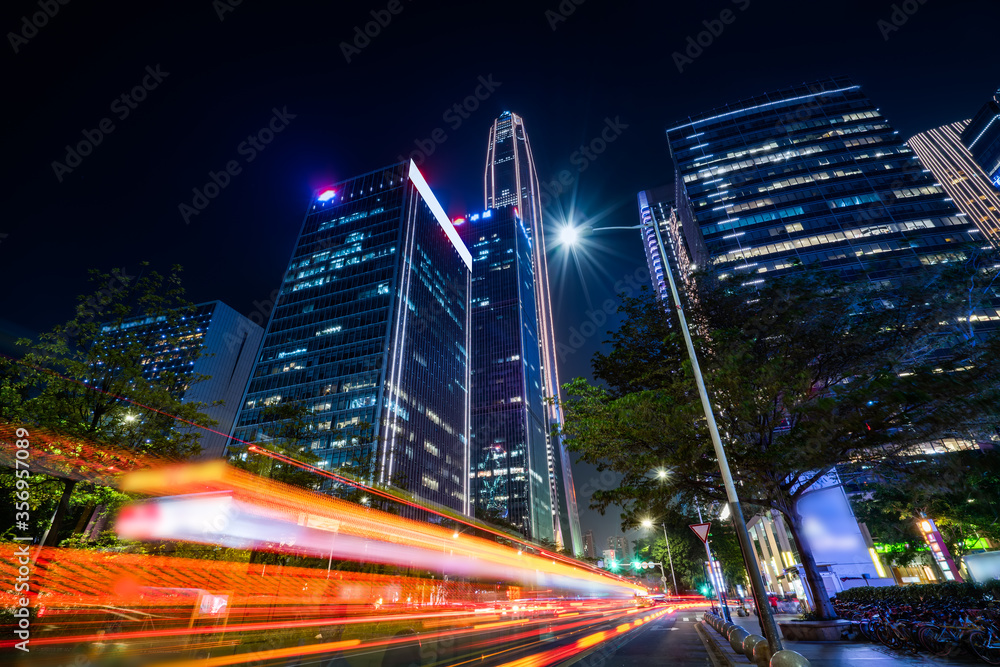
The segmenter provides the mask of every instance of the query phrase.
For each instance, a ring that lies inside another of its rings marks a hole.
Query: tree
[[[920,553],[928,551],[922,532],[918,529],[919,519],[924,515],[933,519],[958,567],[969,548],[983,538],[1000,542],[1000,451],[969,450],[940,455],[918,461],[919,471],[909,476],[906,484],[894,484],[876,481],[865,486],[864,498],[855,503],[856,517],[865,523],[874,540],[888,548],[886,556],[892,566],[906,566]]]
[[[215,425],[202,411],[203,404],[181,401],[187,387],[206,378],[186,370],[163,372],[149,379],[144,374],[146,363],[172,360],[189,353],[198,340],[192,304],[185,299],[178,265],[166,277],[147,269],[145,262],[140,277],[127,276],[123,271],[89,273],[95,292],[80,297],[74,318],[33,340],[23,339],[17,343],[28,350],[19,363],[23,387],[29,397],[19,416],[24,422],[69,436],[64,446],[79,448],[82,443],[108,444],[122,450],[164,458],[184,458],[199,451],[197,431],[181,424]],[[39,499],[55,494],[55,509],[43,545],[56,546],[82,471],[69,471],[64,475],[32,480]],[[161,327],[130,326],[136,318],[145,318]]]
[[[798,501],[839,464],[848,461],[906,476],[908,456],[928,442],[949,437],[967,443],[995,434],[1000,359],[997,338],[970,330],[969,314],[991,299],[996,270],[973,262],[931,266],[883,281],[845,281],[839,274],[808,268],[754,282],[708,274],[692,282],[688,296],[698,354],[741,500],[750,510],[778,510],[785,519],[801,558],[806,581],[820,618],[835,617],[804,530]],[[610,337],[611,350],[593,357],[595,385],[579,378],[566,385],[565,434],[569,447],[590,462],[625,475],[619,488],[594,493],[594,505],[600,509],[616,503],[633,512],[657,504],[667,492],[685,502],[727,500],[674,313],[645,288],[638,297],[622,297],[623,323]],[[669,491],[661,487],[651,471],[660,468],[671,472]]]
[[[622,515],[622,529],[627,530],[639,527],[647,517],[657,517],[649,529],[650,534],[638,539],[635,554],[644,553],[662,563],[670,584],[670,558],[672,560],[679,587],[689,590],[700,590],[703,584],[710,584],[704,565],[707,557],[704,544],[689,527],[700,522],[696,507],[678,503],[675,498],[662,497],[662,501],[650,507],[642,508],[631,507]],[[710,541],[713,557],[721,566],[724,578],[728,586],[746,585],[747,577],[735,531],[727,522],[717,520],[712,522]],[[670,541],[669,556],[663,536],[664,525]],[[710,514],[717,514],[716,508],[711,508]]]

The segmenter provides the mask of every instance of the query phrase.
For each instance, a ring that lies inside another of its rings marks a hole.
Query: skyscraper
[[[1000,88],[975,115],[964,130],[961,137],[963,143],[986,174],[989,179],[996,188],[1000,189]]]
[[[750,284],[762,282],[775,272],[813,261],[855,276],[878,280],[898,270],[962,258],[958,245],[981,238],[979,230],[957,211],[946,191],[922,165],[875,106],[853,82],[845,78],[832,78],[755,97],[693,116],[666,131],[676,171],[680,239],[676,246],[688,248],[693,264],[708,262],[724,277]]]
[[[917,134],[907,142],[948,193],[963,214],[969,217],[995,246],[1000,247],[1000,191],[993,187],[989,179],[962,142],[963,132],[971,121],[960,121]]]
[[[232,427],[251,373],[263,333],[262,328],[220,301],[197,304],[190,315],[181,315],[174,321],[166,316],[145,316],[127,320],[118,325],[105,324],[102,328],[105,333],[118,329],[125,335],[145,342],[150,352],[143,360],[143,377],[149,380],[162,378],[167,374],[183,377],[189,374],[208,377],[180,392],[182,401],[205,404],[203,413],[218,423],[210,429],[199,429],[200,459],[221,458],[225,449],[228,433]],[[181,345],[165,350],[160,339],[181,340]]]
[[[469,513],[468,388],[469,313],[468,300],[472,261],[469,252],[413,161],[388,166],[341,182],[319,194],[309,207],[269,322],[253,376],[233,435],[248,442],[260,439],[264,407],[289,402],[306,405],[310,414],[311,447],[326,467],[338,468],[359,455],[374,455],[373,482],[384,483],[403,477],[410,493],[465,513]],[[371,424],[374,444],[354,433],[361,422]]]
[[[506,206],[456,219],[457,228],[473,257],[471,304],[471,418],[470,441],[472,500],[478,515],[503,519],[517,525],[524,534],[539,540],[553,540],[552,506],[548,466],[545,411],[535,295],[533,284],[532,242],[514,206]]]
[[[559,397],[560,387],[556,362],[556,346],[552,314],[539,185],[529,142],[521,117],[508,111],[495,120],[490,130],[484,179],[485,205],[487,209],[513,206],[523,221],[531,242],[534,283],[543,384],[543,396]],[[566,449],[558,438],[552,438],[550,426],[560,426],[563,418],[557,401],[544,406],[548,422],[546,429],[554,528],[557,543],[564,544],[575,554],[582,554],[582,541],[570,460]]]

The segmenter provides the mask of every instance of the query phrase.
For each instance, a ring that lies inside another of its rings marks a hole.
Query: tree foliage
[[[756,282],[709,274],[694,281],[687,297],[695,344],[740,497],[747,510],[777,509],[786,519],[822,618],[834,615],[805,536],[798,504],[804,493],[841,463],[852,461],[887,479],[900,480],[913,471],[908,456],[929,442],[945,439],[968,443],[995,435],[1000,346],[995,337],[981,335],[968,316],[992,298],[996,271],[972,260],[963,264],[930,266],[889,280],[845,282],[838,274],[808,268]],[[618,503],[629,514],[664,502],[664,494],[678,497],[683,504],[727,499],[675,313],[645,288],[637,297],[622,296],[623,323],[610,337],[611,351],[594,355],[595,385],[579,378],[566,385],[565,429],[568,445],[586,461],[624,474],[620,487],[595,493],[594,504],[599,510]],[[670,472],[670,487],[665,488],[653,473],[657,468]]]
[[[661,507],[655,525],[650,528],[648,534],[637,540],[635,552],[639,560],[653,560],[662,563],[668,586],[673,587],[670,565],[671,559],[679,590],[684,591],[700,592],[703,585],[712,585],[704,566],[707,557],[704,544],[688,526],[701,522],[694,508],[671,503]],[[747,586],[747,577],[735,531],[729,523],[717,520],[712,522],[710,541],[713,558],[720,563],[726,584],[731,589],[737,585]],[[669,555],[664,536],[664,526],[669,540]],[[622,527],[636,527],[633,523],[626,525]]]
[[[109,273],[91,270],[92,294],[80,296],[73,318],[32,340],[22,339],[17,344],[27,350],[15,368],[7,366],[0,384],[0,393],[24,399],[16,410],[4,408],[4,417],[67,436],[66,444],[55,442],[54,446],[72,449],[88,445],[112,445],[115,449],[160,458],[184,458],[200,451],[197,429],[183,424],[212,425],[216,423],[201,412],[205,405],[181,400],[189,386],[204,379],[185,368],[160,372],[156,377],[143,376],[148,363],[165,364],[190,353],[190,347],[201,344],[192,304],[186,300],[180,278],[181,268],[175,265],[165,277],[144,264],[138,277],[116,270]],[[74,500],[74,492],[87,471],[73,470],[64,474],[34,475],[32,481],[41,513],[52,518],[45,545],[56,545],[63,536],[63,520],[79,502]],[[144,319],[156,326],[129,326],[137,318]],[[74,455],[72,451],[59,451],[59,455]],[[82,493],[93,494],[92,484]]]
[[[971,450],[920,458],[915,464],[920,467],[903,485],[874,482],[866,485],[863,499],[854,504],[858,519],[864,522],[875,541],[888,547],[887,558],[892,566],[906,566],[928,548],[918,527],[919,516],[925,515],[933,519],[959,568],[963,557],[980,538],[1000,542],[1000,452]]]

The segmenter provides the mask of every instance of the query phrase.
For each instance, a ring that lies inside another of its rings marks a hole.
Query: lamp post
[[[627,228],[638,229],[653,226],[660,255],[665,265],[664,270],[668,280],[672,299],[691,364],[691,368],[696,384],[726,493],[737,530],[737,535],[761,620],[772,656],[783,650],[781,639],[767,600],[763,581],[743,515],[738,494],[732,476],[727,457],[715,419],[713,410],[678,291],[670,266],[658,222],[654,221]],[[796,664],[809,664],[805,658],[794,652],[789,651],[784,654],[794,659]]]

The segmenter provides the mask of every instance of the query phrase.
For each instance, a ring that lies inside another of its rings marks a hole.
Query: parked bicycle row
[[[964,652],[971,652],[989,664],[1000,665],[1000,612],[994,603],[978,607],[969,601],[954,600],[946,601],[923,601],[916,605],[834,600],[834,604],[839,617],[853,622],[848,634],[852,638],[858,634],[873,642],[880,642],[893,649],[913,651],[924,651],[940,657],[944,657]]]

